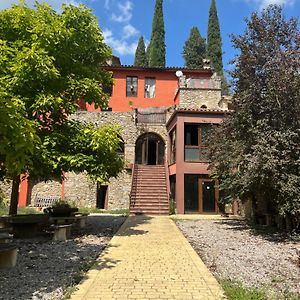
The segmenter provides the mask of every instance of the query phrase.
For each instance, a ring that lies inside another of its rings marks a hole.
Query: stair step
[[[164,179],[165,181],[166,177],[165,175],[153,174],[137,174],[139,175],[135,175],[134,178],[135,179],[141,178],[146,179],[156,179],[154,178],[160,179]]]
[[[132,188],[131,194],[138,193],[149,195],[147,194],[153,194],[157,195],[157,194],[161,195],[165,195],[167,194],[167,190],[165,189],[155,189],[150,187],[145,189],[141,188]]]
[[[167,184],[166,171],[165,166],[145,166],[137,165],[134,170],[132,185],[131,189],[130,206],[130,213],[142,214],[146,214],[165,215],[169,214],[169,198],[167,192]]]
[[[161,189],[167,189],[166,185],[160,184],[150,185],[146,183],[142,184],[144,183],[135,183],[131,186],[134,188],[138,188],[143,189],[143,188],[148,189],[146,188],[151,189],[156,189],[154,190]]]
[[[168,203],[154,203],[156,204],[150,203],[145,203],[137,202],[133,202],[131,206],[129,207],[139,207],[154,208],[158,207],[163,208],[167,208],[169,207]]]
[[[169,211],[163,211],[151,210],[147,211],[141,210],[130,210],[130,213],[136,214],[151,215],[169,215]]]
[[[131,203],[140,204],[149,204],[154,205],[158,204],[167,205],[169,204],[169,201],[167,200],[157,200],[149,201],[138,199],[130,199],[132,200]]]
[[[162,194],[146,194],[136,193],[132,193],[131,196],[131,198],[135,198],[150,199],[154,199],[152,200],[159,199],[168,199],[168,197],[166,193]]]

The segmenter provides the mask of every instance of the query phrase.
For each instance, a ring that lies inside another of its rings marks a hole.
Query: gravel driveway
[[[243,220],[199,220],[195,221],[176,221],[178,226],[194,248],[217,278],[236,280],[242,282],[243,285],[249,287],[264,287],[278,299],[282,298],[289,293],[298,293],[300,300],[300,243],[287,238],[282,235],[278,234],[273,235],[269,234],[260,235],[254,234]]]
[[[86,228],[75,231],[73,233],[72,239],[64,242],[52,242],[49,236],[36,239],[16,239],[15,242],[18,246],[19,250],[17,266],[11,269],[0,269],[0,300],[36,300],[40,299],[47,300],[53,299],[57,300],[62,299],[64,290],[67,286],[71,286],[81,278],[79,276],[83,266],[87,266],[98,257],[116,231],[127,217],[112,215],[100,215],[96,216],[88,216]]]

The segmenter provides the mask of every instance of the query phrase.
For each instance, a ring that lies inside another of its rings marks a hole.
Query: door
[[[97,194],[96,207],[100,209],[105,209],[106,204],[107,192],[108,186],[106,185],[102,185],[99,183],[97,183]]]
[[[143,142],[142,147],[142,164],[147,165],[148,163],[148,147],[149,141],[147,137]]]
[[[165,148],[165,144],[161,137],[160,137],[156,134],[152,133],[143,134],[143,135],[137,139],[135,151],[135,163],[139,164],[150,165],[163,165],[164,163]]]
[[[217,208],[218,190],[215,186],[216,184],[215,180],[214,180],[199,178],[199,201],[200,213],[213,213],[217,212]]]

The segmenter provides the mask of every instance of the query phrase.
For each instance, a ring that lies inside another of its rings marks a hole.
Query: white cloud
[[[37,1],[40,2],[46,2],[51,5],[53,9],[58,10],[60,10],[61,6],[63,3],[68,4],[76,5],[76,6],[80,4],[80,1],[70,0],[48,0],[44,1]],[[0,3],[0,10],[8,8],[13,4],[17,4],[20,2],[17,0],[1,0]],[[36,1],[34,0],[27,0],[26,2],[29,7],[33,7]]]
[[[284,5],[292,5],[294,4],[294,0],[262,0],[260,4],[260,7],[263,8],[271,4]]]
[[[121,55],[134,55],[136,50],[137,45],[137,41],[129,42],[127,40],[123,39],[118,39],[114,37],[112,31],[110,30],[104,30],[103,33],[105,43],[106,43],[111,47],[112,47],[116,54]]]
[[[124,26],[122,30],[123,32],[124,37],[122,38],[127,39],[131,37],[135,36],[140,33],[139,32],[135,27],[130,24],[128,24]]]
[[[105,0],[105,1],[104,5],[105,9],[109,10],[114,1],[115,0]]]
[[[260,9],[262,9],[268,6],[269,5],[273,4],[282,5],[287,5],[291,6],[294,5],[295,1],[296,0],[246,0],[246,1],[251,3],[255,3],[259,5]]]
[[[133,0],[125,0],[121,1],[113,0],[105,0],[104,5],[104,9],[110,10],[117,9],[111,15],[111,20],[114,22],[119,23],[114,30],[108,29],[103,31],[104,40],[113,50],[115,54],[121,56],[130,55],[134,55],[137,47],[138,41],[136,37],[139,33],[139,30],[134,27],[130,22],[132,18],[133,12]]]
[[[133,4],[132,1],[128,0],[123,4],[122,3],[118,3],[118,8],[120,12],[120,14],[116,15],[114,12],[112,15],[112,20],[119,23],[125,23],[130,21],[132,17]]]

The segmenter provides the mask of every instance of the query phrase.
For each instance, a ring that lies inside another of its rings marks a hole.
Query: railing
[[[135,176],[136,164],[133,164],[132,171],[131,185],[131,189],[129,195],[129,211],[132,206],[134,207],[135,203],[135,199],[133,202],[132,199],[132,189],[136,179]]]
[[[183,76],[180,81],[180,87],[183,88],[193,88],[197,89],[198,88],[213,89],[217,89],[221,88],[221,82],[219,77],[209,78],[210,79],[202,78],[194,78],[188,77]]]
[[[56,202],[60,200],[60,197],[58,196],[36,196],[34,200],[34,202],[33,206],[36,207],[48,207],[52,205]]]
[[[165,112],[161,113],[142,113],[138,111],[137,114],[137,122],[140,123],[160,124],[165,124],[166,122],[166,116]]]
[[[200,148],[196,146],[185,146],[185,161],[202,162],[208,162],[209,160],[209,149],[206,147]]]
[[[169,170],[167,160],[165,160],[165,171],[166,181],[167,189],[168,201],[169,211],[170,209],[170,185],[169,174]]]

